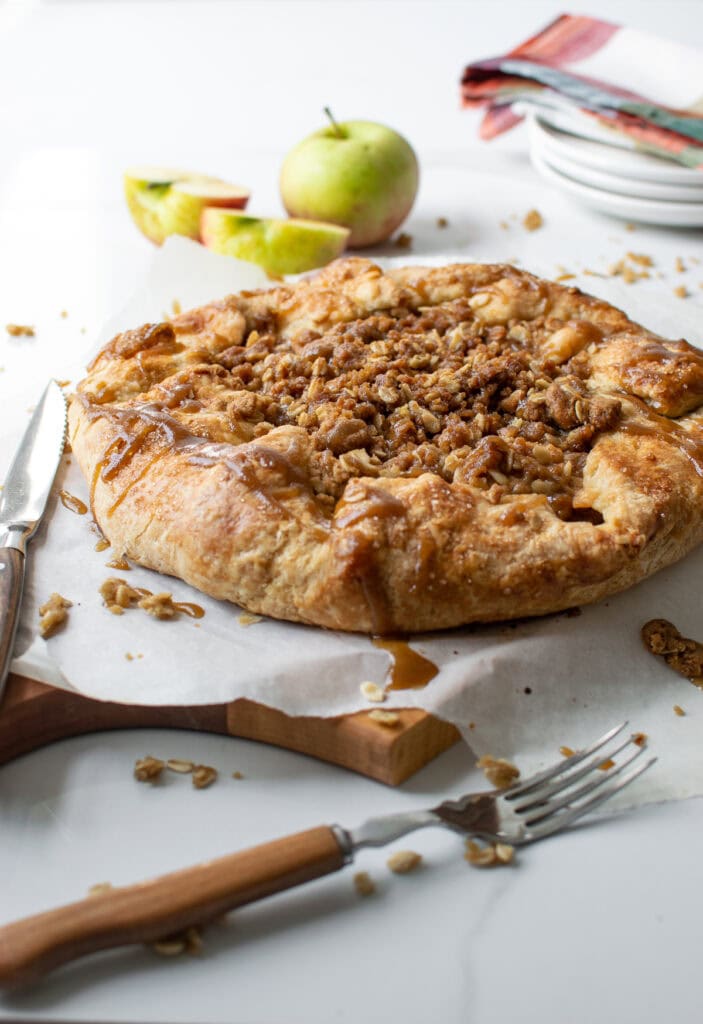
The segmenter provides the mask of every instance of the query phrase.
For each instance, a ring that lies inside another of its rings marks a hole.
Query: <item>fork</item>
[[[645,749],[636,733],[623,738],[626,722],[612,729],[586,749],[580,750],[543,771],[505,789],[465,795],[456,800],[448,800],[431,809],[372,818],[351,831],[336,825],[318,827],[135,885],[118,888],[0,927],[0,987],[13,988],[30,984],[54,968],[92,952],[128,944],[154,942],[217,919],[227,911],[341,869],[363,848],[384,846],[420,828],[442,825],[464,835],[521,847],[563,830],[619,792],[657,761],[655,757],[630,767]],[[612,758],[623,752],[622,760],[606,770]]]

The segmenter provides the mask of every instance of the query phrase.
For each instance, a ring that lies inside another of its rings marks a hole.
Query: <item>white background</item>
[[[653,302],[684,282],[693,294],[686,306],[703,308],[703,269],[677,276],[673,259],[703,255],[700,233],[640,228],[629,234],[620,222],[582,211],[541,183],[529,165],[522,130],[487,145],[476,140],[477,114],[459,110],[458,80],[467,61],[504,52],[562,11],[554,3],[296,2],[25,2],[0,6],[0,321],[36,324],[35,340],[0,338],[0,434],[18,437],[49,372],[59,375],[139,283],[153,252],[128,219],[121,194],[120,173],[130,163],[176,164],[225,177],[252,188],[252,212],[278,214],[277,171],[288,148],[321,123],[321,107],[329,104],[339,117],[386,121],[408,136],[423,167],[420,196],[405,229],[414,236],[413,254],[451,252],[602,272],[629,249],[653,255],[659,276],[635,285]],[[396,879],[384,867],[385,854],[364,854],[359,866],[372,871],[380,887],[376,898],[361,902],[352,890],[349,872],[234,915],[228,927],[208,933],[202,959],[166,963],[141,950],[106,957],[63,973],[28,996],[0,1000],[0,1018],[275,1024],[333,1021],[556,1022],[699,1020],[700,917],[696,895],[703,845],[700,801],[651,808],[526,850],[516,869],[484,873],[466,866],[458,838],[421,833],[406,844],[424,853],[427,865],[419,875]],[[0,922],[79,896],[95,881],[126,883],[323,821],[354,825],[369,813],[412,807],[481,782],[463,748],[454,749],[397,791],[299,757],[237,741],[165,732],[103,735],[61,743],[0,770]],[[582,10],[703,47],[703,3],[589,3]],[[224,777],[210,790],[196,794],[180,776],[153,790],[131,782],[131,764],[144,752],[193,758],[220,767]],[[542,211],[546,227],[529,235],[519,222],[530,206]],[[577,283],[597,291],[598,278],[580,277]],[[445,232],[435,227],[439,215],[451,221]],[[228,778],[234,768],[246,773],[241,783]]]

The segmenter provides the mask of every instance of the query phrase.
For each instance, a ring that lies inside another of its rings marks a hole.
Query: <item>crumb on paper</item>
[[[182,307],[181,302],[177,299],[172,299],[172,311],[175,316],[179,315],[182,311]]]
[[[555,278],[556,282],[561,282],[574,279],[576,278],[576,274],[568,272],[560,274]]]
[[[688,298],[689,294],[688,290],[685,286],[681,285],[674,288],[673,291],[676,296],[683,299]]]
[[[112,614],[121,615],[127,609],[133,606],[141,597],[140,593],[123,580],[116,578],[107,578],[98,590],[103,600],[105,605]]]
[[[401,232],[393,241],[393,245],[397,248],[407,250],[411,248],[413,243],[413,236],[405,232]]]
[[[56,382],[60,388],[67,388],[71,383],[71,379],[57,379]]]
[[[68,317],[68,311],[64,309],[60,311],[60,317],[64,319]]]
[[[662,619],[649,620],[642,628],[641,635],[644,645],[652,654],[662,656],[668,666],[698,687],[703,689],[703,643],[683,636],[670,621]]]
[[[502,230],[509,230],[510,225],[509,225],[508,221],[502,220],[499,225]]]
[[[681,257],[676,257],[674,267],[675,265],[675,271],[679,273],[684,273],[687,269],[685,263]]]
[[[6,330],[9,335],[13,337],[35,337],[35,326],[11,323],[6,324]]]
[[[629,232],[634,232],[636,229],[636,225],[633,223],[626,223],[625,226],[625,230]]]
[[[483,755],[476,763],[476,767],[480,768],[484,773],[488,781],[497,789],[504,789],[509,787],[520,775],[519,769],[513,763],[501,758],[495,758],[490,755]]]
[[[245,612],[240,614],[237,621],[240,626],[247,627],[262,621],[264,617],[251,613]]]
[[[214,767],[206,765],[194,765],[192,771],[192,780],[193,786],[197,789],[203,789],[208,787],[214,783],[218,776],[218,772]]]
[[[137,780],[141,782],[151,782],[155,781],[160,777],[165,765],[164,761],[149,755],[136,761],[134,768],[134,775]]]
[[[681,717],[686,717],[686,712],[680,705],[676,704],[673,706],[673,710],[676,716]]]
[[[539,211],[533,208],[527,212],[522,222],[524,228],[529,231],[534,231],[539,229],[543,226],[544,222],[543,218]]]
[[[404,874],[409,873],[418,868],[422,861],[422,856],[416,852],[408,850],[401,850],[393,853],[387,860],[387,865],[390,870],[397,874]]]
[[[615,761],[611,758],[607,758],[598,765],[598,770],[604,771],[608,771],[615,766]]]
[[[645,746],[648,738],[647,734],[642,732],[639,732],[632,734],[631,739],[633,743],[641,747]]]
[[[626,259],[640,266],[650,268],[654,266],[654,262],[651,256],[646,254],[631,252],[626,253]]]
[[[234,779],[240,780],[245,778],[244,774],[240,771],[237,770],[233,771],[231,777]]]
[[[360,684],[360,690],[363,697],[369,702],[380,703],[384,701],[386,697],[384,689],[374,682],[370,681],[365,681]]]
[[[444,229],[449,226],[449,222],[447,218],[441,216],[436,219],[436,225],[438,229]]]
[[[68,609],[72,607],[72,602],[54,591],[47,601],[39,609],[39,627],[40,635],[44,638],[52,636],[68,620]]]
[[[365,871],[361,871],[354,874],[353,879],[354,886],[359,895],[366,896],[373,894],[376,890],[375,885],[370,875]]]
[[[572,748],[566,745],[559,746],[559,753],[566,758],[573,756],[575,752]]]
[[[511,864],[514,859],[514,847],[504,843],[487,844],[483,845],[469,838],[466,842],[465,858],[471,865],[482,867],[491,867]]]
[[[171,771],[181,774],[188,774],[192,772],[195,766],[194,762],[182,759],[171,758],[167,760],[166,767]]]
[[[398,726],[400,722],[400,717],[397,713],[390,711],[386,711],[378,709],[367,712],[367,717],[373,721],[386,728],[394,728]]]
[[[161,592],[156,594],[145,595],[137,602],[137,606],[159,620],[172,619],[178,615],[178,609],[175,605],[171,593],[167,592]]]

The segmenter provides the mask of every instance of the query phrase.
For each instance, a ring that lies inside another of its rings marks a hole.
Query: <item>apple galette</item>
[[[504,265],[461,264],[435,269],[412,267],[385,272],[364,259],[347,259],[300,283],[235,295],[175,318],[120,334],[101,350],[70,404],[70,441],[90,486],[93,515],[117,552],[254,612],[338,629],[369,632],[420,631],[552,612],[619,592],[681,556],[703,538],[703,355],[684,341],[663,341],[602,301]]]

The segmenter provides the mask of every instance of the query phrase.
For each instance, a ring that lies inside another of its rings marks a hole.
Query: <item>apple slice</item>
[[[203,210],[201,218],[201,237],[205,246],[216,252],[258,264],[270,274],[276,275],[301,273],[324,265],[339,256],[345,249],[350,233],[349,229],[333,224],[311,220],[259,218],[234,210],[209,207]]]
[[[166,237],[177,233],[199,241],[200,219],[204,207],[245,208],[250,192],[241,186],[234,186],[217,178],[168,168],[148,167],[130,168],[124,175],[125,193],[130,212],[137,226],[146,237],[157,244],[162,244]]]

